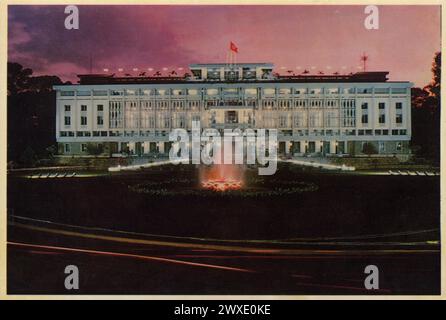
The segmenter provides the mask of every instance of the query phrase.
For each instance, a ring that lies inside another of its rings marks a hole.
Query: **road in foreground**
[[[440,294],[440,254],[438,244],[398,242],[389,243],[379,242],[366,244],[356,243],[321,244],[241,243],[208,241],[204,240],[188,241],[151,237],[137,237],[124,234],[82,230],[18,222],[8,228],[8,294],[72,294],[235,294],[287,294]],[[378,266],[380,273],[380,290],[371,291],[364,288],[364,267],[371,264]],[[64,270],[67,265],[77,265],[80,273],[80,288],[76,291],[67,291],[64,286]]]

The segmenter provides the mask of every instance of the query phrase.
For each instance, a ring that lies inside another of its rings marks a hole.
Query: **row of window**
[[[127,136],[131,137],[136,136],[148,136],[154,133],[150,131],[75,131],[60,131],[60,137],[106,137]],[[357,134],[359,136],[389,136],[389,132],[393,136],[403,136],[407,135],[407,130],[399,130],[397,129],[389,130],[357,130],[353,130],[343,131],[343,135],[354,136]],[[311,135],[316,136],[339,136],[340,134],[339,130],[332,130],[328,129],[326,130],[298,130],[294,133],[298,136],[307,136]],[[292,130],[286,130],[281,132],[284,135],[292,136],[293,134]],[[163,135],[166,135],[165,131],[163,131]]]
[[[383,102],[379,102],[381,103],[378,103],[378,111],[379,109],[378,120],[379,124],[385,124],[386,122],[386,114],[385,110],[387,105]],[[402,103],[400,102],[396,102],[395,105],[395,112],[396,110],[395,119],[395,123],[399,124],[403,124]],[[368,124],[368,103],[364,101],[361,106],[362,113],[361,118],[361,123],[364,124]]]
[[[407,88],[335,88],[244,88],[224,88],[190,89],[138,89],[116,90],[75,90],[66,91],[68,90],[59,91],[61,96],[108,96],[109,94],[112,96],[132,96],[141,95],[145,96],[158,95],[162,96],[167,95],[181,96],[184,95],[192,95],[194,96],[199,94],[216,95],[220,93],[225,94],[239,94],[256,95],[262,93],[262,92],[267,95],[273,95],[277,94],[281,95],[300,94],[356,94],[374,94],[407,94]]]
[[[305,147],[305,152],[308,153],[315,153],[316,149],[315,146],[316,146],[314,141],[310,141]],[[384,153],[386,150],[386,143],[381,141],[379,142],[378,143],[379,149],[379,153]],[[344,153],[344,149],[345,147],[343,142],[340,142],[337,149],[337,153]],[[400,142],[396,142],[395,145],[395,150],[398,151],[402,151],[403,147],[402,143]],[[68,144],[64,144],[64,152],[67,153],[71,153],[71,145],[67,143]],[[300,148],[300,142],[295,142],[293,146],[293,149],[297,149],[297,152]],[[81,152],[86,152],[87,150],[87,144],[81,144]],[[363,142],[362,145],[362,151],[365,152],[365,147],[366,149],[367,142]],[[323,145],[321,145],[320,148],[320,152],[323,152]],[[102,144],[98,144],[98,148],[102,148]]]
[[[331,100],[315,99],[313,100],[295,100],[294,105],[297,107],[305,107],[308,105],[312,107],[323,107],[325,102],[326,107],[337,107],[338,103],[338,100]],[[237,106],[256,106],[257,104],[255,100],[247,100],[245,104],[241,101],[237,100],[231,100],[223,101],[211,100],[206,103],[208,107],[221,105],[220,106],[230,105]],[[287,100],[262,100],[262,107],[273,107],[277,106],[283,108],[293,107],[293,101]],[[184,108],[184,101],[172,101],[171,104],[173,108]],[[168,101],[158,101],[159,107],[166,108],[168,107]],[[369,107],[368,103],[364,102],[361,106],[363,113],[367,112]],[[378,110],[385,110],[386,102],[378,102]],[[402,110],[403,102],[395,102],[395,110]],[[148,108],[153,107],[153,102],[144,102],[142,105],[143,108]],[[104,106],[99,103],[96,107],[97,112],[101,112],[104,111]],[[71,112],[71,105],[64,105],[65,112]],[[84,112],[88,111],[88,105],[81,105],[81,111]],[[189,105],[193,107],[198,107],[198,102],[193,100]],[[131,102],[129,106],[131,108],[137,108],[137,102]]]
[[[98,104],[97,106],[96,104],[96,108],[98,112],[100,112],[104,110],[104,108],[102,104]],[[71,110],[71,105],[64,105],[64,108],[65,112],[70,112]],[[81,105],[81,111],[86,111],[88,110],[88,106],[86,105]]]
[[[362,129],[358,130],[358,136],[369,135],[378,135],[389,135],[389,130],[388,129],[382,130],[378,129],[374,130],[368,129]],[[405,135],[407,134],[407,130],[403,129],[393,129],[390,131],[391,133],[391,135]]]
[[[395,123],[398,124],[402,124],[403,122],[403,115],[401,114],[396,114],[395,117]],[[384,114],[380,114],[378,117],[378,123],[381,124],[385,124],[386,122],[386,115]],[[364,124],[368,124],[369,122],[368,114],[363,114],[361,117],[361,123]]]
[[[80,123],[83,127],[84,126],[88,125],[88,117],[86,116],[81,116],[80,119]],[[104,119],[102,115],[98,116],[97,115],[97,119],[96,124],[100,126],[104,124]],[[64,125],[66,126],[70,126],[71,124],[71,117],[69,116],[65,116],[64,119]]]
[[[378,105],[378,109],[381,110],[385,110],[386,103],[384,102],[379,102]],[[403,105],[402,102],[396,102],[395,105],[395,109],[397,110],[401,110]],[[369,105],[367,104],[369,103],[365,102],[361,104],[361,109],[364,110],[368,110]]]

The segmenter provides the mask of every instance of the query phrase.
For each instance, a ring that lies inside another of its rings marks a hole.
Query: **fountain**
[[[242,165],[218,164],[219,165],[205,166],[200,166],[199,175],[200,183],[202,188],[205,189],[214,191],[221,192],[232,190],[238,190],[242,188],[244,179],[243,178],[243,174],[244,170]]]

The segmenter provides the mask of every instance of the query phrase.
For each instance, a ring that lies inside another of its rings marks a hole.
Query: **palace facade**
[[[175,76],[167,77],[155,76],[121,77],[105,74],[79,75],[79,84],[54,86],[57,93],[56,136],[60,153],[68,155],[87,155],[93,152],[114,155],[122,153],[139,155],[159,153],[167,153],[170,147],[169,132],[176,127],[191,130],[192,120],[199,120],[202,128],[215,128],[221,130],[228,128],[265,128],[274,128],[278,130],[278,151],[283,154],[324,156],[345,154],[354,155],[373,153],[384,155],[408,154],[411,135],[411,83],[406,81],[387,81],[388,72],[361,72],[345,75],[302,74],[285,76],[273,73],[273,65],[268,63],[241,63],[236,65],[220,64],[195,64],[190,66],[190,73],[182,77]]]

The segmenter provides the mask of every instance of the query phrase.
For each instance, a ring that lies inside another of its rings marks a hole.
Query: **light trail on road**
[[[266,240],[252,239],[224,239],[199,237],[179,236],[146,233],[134,232],[106,228],[94,227],[90,227],[56,222],[13,215],[12,218],[37,223],[52,225],[58,228],[73,228],[91,232],[105,232],[123,235],[150,237],[161,239],[171,239],[185,241],[215,242],[220,243],[231,243],[269,244],[304,245],[352,245],[356,246],[367,245],[378,245],[382,246],[401,245],[407,246],[424,245],[438,245],[440,240],[416,241],[407,241],[403,242],[399,241],[374,242],[368,241],[356,241],[358,240],[386,238],[401,236],[409,236],[414,235],[427,234],[440,231],[436,228],[417,230],[412,230],[392,233],[372,234],[336,237],[288,238]],[[347,240],[356,240],[352,242]]]
[[[229,245],[177,242],[156,240],[139,239],[124,237],[111,236],[63,230],[34,226],[14,222],[14,226],[30,230],[72,237],[110,241],[122,243],[159,246],[192,249],[204,249],[231,252],[236,252],[278,255],[276,254],[289,255],[341,255],[345,256],[360,255],[375,255],[398,254],[431,253],[438,253],[439,249],[365,249],[361,250],[357,249],[294,249],[272,248],[265,248]]]
[[[138,259],[151,260],[155,261],[186,265],[189,266],[210,268],[231,271],[244,272],[253,273],[256,271],[245,269],[218,265],[199,263],[193,262],[166,258],[134,254],[114,252],[85,249],[66,247],[39,245],[23,243],[13,242],[7,242],[8,245],[18,246],[31,248],[35,249],[56,250],[70,252],[104,255],[116,257],[134,258]]]

